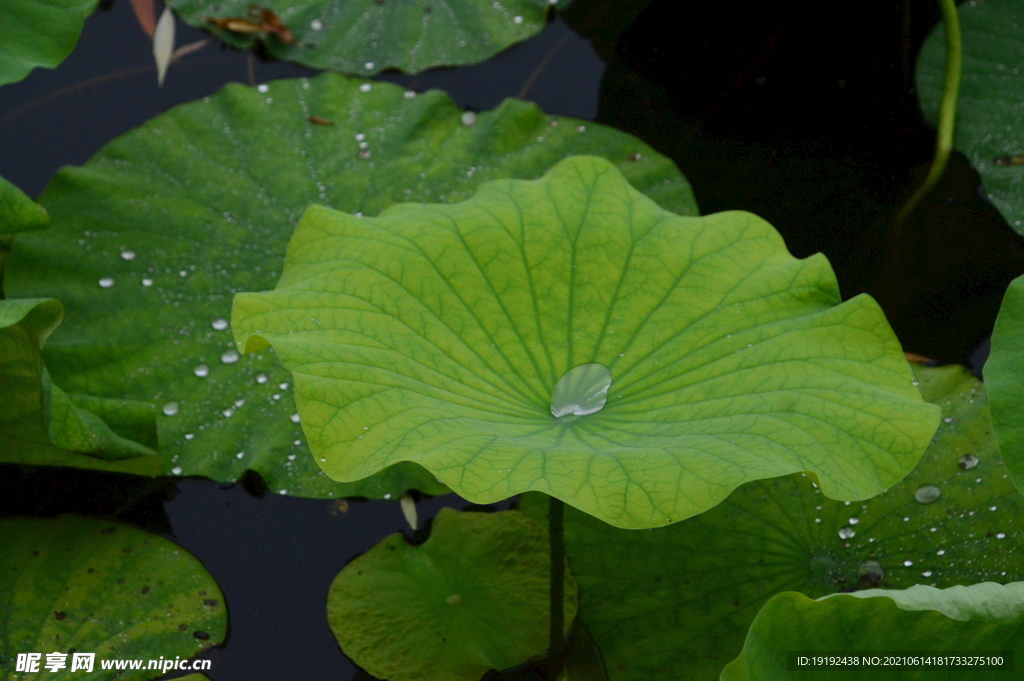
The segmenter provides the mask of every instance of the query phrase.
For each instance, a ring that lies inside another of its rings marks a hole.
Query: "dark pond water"
[[[938,17],[935,0],[837,0],[826,4],[801,0],[721,0],[717,2],[578,0],[575,8],[537,37],[481,65],[408,76],[387,73],[382,77],[419,90],[442,87],[463,107],[488,110],[507,96],[524,96],[551,113],[594,119],[634,133],[674,159],[693,185],[703,213],[733,208],[755,211],[776,225],[797,257],[823,250],[834,265],[845,297],[867,291],[879,299],[906,349],[945,362],[983,361],[985,342],[1007,283],[1024,270],[1024,243],[980,195],[977,175],[956,155],[943,181],[908,224],[901,242],[899,268],[885,266],[886,222],[927,169],[933,137],[919,114],[912,86],[913,56]],[[353,502],[343,511],[336,503],[260,495],[258,479],[226,488],[204,480],[152,481],[90,473],[0,466],[0,515],[50,515],[66,511],[118,518],[172,537],[200,558],[223,588],[231,617],[227,644],[208,653],[215,681],[352,679],[357,670],[340,653],[324,618],[329,582],[347,561],[405,525],[396,503]],[[149,44],[123,0],[90,18],[75,53],[55,71],[37,71],[23,82],[0,89],[0,174],[36,196],[60,165],[83,163],[106,142],[172,106],[210,94],[229,81],[247,81],[248,56],[211,45],[172,66],[164,88],[157,89]],[[252,62],[256,82],[311,73],[292,64]],[[420,503],[421,518],[433,515],[441,505],[465,505],[450,495]],[[179,25],[179,45],[204,35]]]

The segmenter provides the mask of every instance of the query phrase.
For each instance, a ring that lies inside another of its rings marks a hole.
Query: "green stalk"
[[[550,572],[550,617],[548,667],[548,677],[550,681],[555,681],[561,673],[564,665],[563,654],[564,650],[564,575],[565,559],[564,536],[564,507],[562,501],[550,496],[549,503],[549,530],[551,563]]]
[[[923,183],[900,209],[893,221],[894,242],[897,242],[903,225],[909,216],[938,182],[946,168],[952,147],[958,91],[961,77],[962,45],[958,16],[955,0],[939,0],[942,11],[945,31],[946,60],[942,95],[937,130],[935,156],[926,179]]]

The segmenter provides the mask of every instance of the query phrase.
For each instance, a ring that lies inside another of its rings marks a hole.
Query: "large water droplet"
[[[121,258],[126,261],[131,261],[135,259],[136,255],[135,251],[131,250],[125,250],[120,253]]]
[[[228,321],[223,318],[218,318],[211,323],[212,328],[219,331],[224,330],[228,328]]]
[[[966,454],[959,459],[959,467],[964,470],[969,470],[975,468],[979,463],[979,458],[972,454]]]
[[[205,377],[209,375],[209,369],[208,365],[204,364],[199,364],[194,370],[194,374],[198,377]]]
[[[175,401],[172,401],[167,403],[163,406],[162,411],[165,415],[169,416],[173,416],[177,414],[179,410],[179,403]]]
[[[849,539],[855,536],[856,532],[852,527],[847,526],[842,528],[838,531],[838,534],[841,539]]]
[[[235,363],[239,360],[240,356],[237,351],[232,349],[233,350],[229,350],[222,354],[221,359],[222,363],[229,364]]]
[[[290,420],[294,423],[299,423],[300,421],[300,417],[298,413],[293,413],[290,418]]]
[[[610,373],[604,365],[594,363],[577,366],[565,373],[557,383],[553,392],[551,402],[551,413],[556,418],[567,416],[584,416],[598,412],[605,406],[609,389],[612,381]]]
[[[113,277],[108,276],[101,278],[98,282],[99,286],[103,288],[108,288],[112,287],[115,283]]]
[[[264,384],[268,382],[268,376],[262,373],[256,376],[256,382],[259,384]]]
[[[917,502],[924,504],[929,504],[937,500],[941,496],[941,491],[939,487],[934,485],[926,485],[917,489],[914,494],[914,497]]]
[[[862,563],[859,568],[859,572],[862,577],[866,577],[876,585],[881,582],[885,574],[883,569],[879,562],[873,560],[869,560]]]

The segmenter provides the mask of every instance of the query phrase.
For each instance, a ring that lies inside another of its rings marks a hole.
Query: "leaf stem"
[[[893,221],[894,241],[898,240],[903,224],[938,182],[946,167],[952,149],[956,109],[961,75],[962,50],[961,35],[955,0],[939,0],[944,22],[946,59],[943,88],[940,105],[936,139],[935,156],[927,176],[923,183],[900,209]]]
[[[549,497],[549,515],[548,513],[551,562],[550,573],[550,631],[548,662],[548,681],[556,681],[563,669],[564,629],[564,575],[565,559],[564,536],[564,506],[562,501],[554,497]]]

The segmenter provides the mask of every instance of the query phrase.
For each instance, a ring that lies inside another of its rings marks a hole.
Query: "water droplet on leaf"
[[[914,494],[914,497],[916,501],[922,504],[929,504],[937,500],[941,496],[941,491],[939,487],[935,485],[926,485],[917,489]]]
[[[162,412],[167,416],[172,416],[176,415],[179,411],[179,403],[175,401],[172,401],[165,404],[162,408]]]
[[[194,370],[194,374],[198,377],[205,377],[209,375],[209,369],[208,365],[204,364],[199,364]]]
[[[556,385],[551,398],[551,413],[556,418],[567,416],[584,416],[598,412],[605,406],[612,379],[609,370],[601,364],[591,363],[578,366],[565,373]]]

